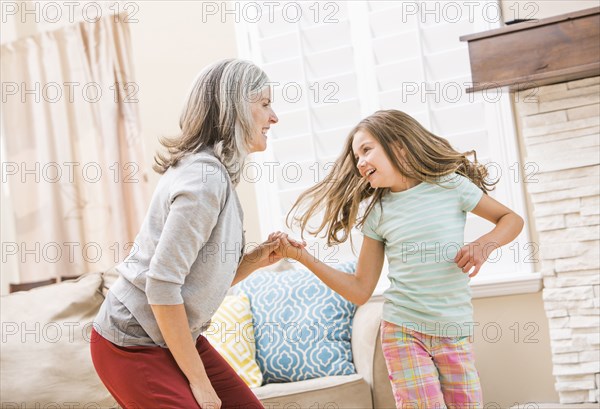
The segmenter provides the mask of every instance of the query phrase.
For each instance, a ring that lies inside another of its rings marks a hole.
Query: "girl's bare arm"
[[[284,257],[292,258],[298,261],[311,271],[330,288],[355,304],[361,305],[367,302],[370,298],[375,288],[382,270],[384,259],[384,243],[365,236],[361,249],[358,261],[355,275],[351,275],[337,270],[329,266],[325,263],[319,260],[309,253],[306,249],[293,247],[291,245],[283,246],[284,252]]]
[[[483,195],[476,207],[471,212],[495,224],[496,225],[493,230],[477,239],[477,240],[461,248],[457,254],[454,260],[457,264],[465,273],[470,271],[474,266],[475,270],[468,276],[472,277],[476,275],[483,264],[494,250],[514,240],[522,230],[525,221],[513,211],[487,195]]]

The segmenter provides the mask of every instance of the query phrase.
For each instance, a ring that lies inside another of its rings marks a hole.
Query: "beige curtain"
[[[127,255],[146,211],[148,196],[147,168],[144,163],[137,102],[139,95],[133,74],[130,34],[126,19],[107,16],[94,23],[85,22],[29,37],[2,46],[1,53],[3,145],[2,180],[12,207],[16,238],[2,238],[3,265],[16,261],[20,282],[26,282],[103,270],[120,261]]]

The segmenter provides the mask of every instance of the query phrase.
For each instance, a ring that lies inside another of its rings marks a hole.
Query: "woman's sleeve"
[[[169,305],[182,304],[181,288],[192,265],[196,260],[201,249],[209,239],[218,219],[226,197],[226,182],[222,180],[217,173],[206,177],[206,172],[197,171],[196,167],[190,166],[178,181],[171,195],[170,207],[154,255],[151,260],[147,277],[145,291],[150,304]]]

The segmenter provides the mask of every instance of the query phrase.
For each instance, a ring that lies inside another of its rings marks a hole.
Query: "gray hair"
[[[175,166],[184,155],[210,148],[225,166],[234,185],[239,182],[243,164],[249,152],[249,145],[251,141],[253,121],[250,104],[269,83],[266,74],[259,67],[248,61],[233,59],[226,59],[210,65],[200,72],[194,81],[186,99],[180,119],[181,134],[173,138],[161,138],[160,143],[168,149],[168,155],[164,156],[159,153],[155,155],[153,169],[162,175],[170,166]]]

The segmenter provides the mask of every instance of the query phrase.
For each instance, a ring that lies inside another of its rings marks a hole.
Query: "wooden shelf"
[[[473,86],[466,91],[471,92],[508,86],[510,90],[520,90],[600,75],[600,7],[598,7],[544,19],[528,21],[485,32],[461,36],[459,40],[468,42]]]

